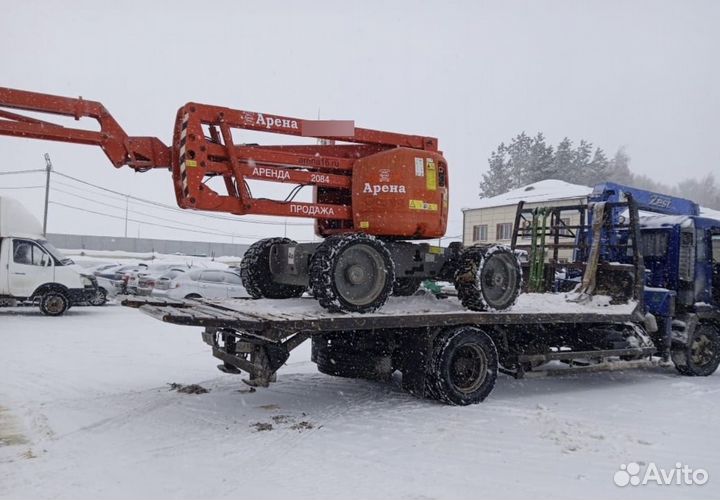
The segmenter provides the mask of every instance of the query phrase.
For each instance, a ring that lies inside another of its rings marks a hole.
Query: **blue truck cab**
[[[720,353],[720,220],[702,216],[698,204],[686,199],[607,182],[596,186],[588,199],[589,203],[621,201],[631,196],[639,209],[640,251],[645,269],[644,298],[646,311],[655,317],[667,350],[674,358],[686,356],[688,365],[692,363],[691,356],[699,351],[699,343],[707,344],[707,350]],[[627,262],[630,256],[624,255],[622,244],[605,246],[603,251],[615,253],[603,256],[610,261]],[[631,231],[602,234],[602,238],[621,243],[631,237]],[[607,216],[621,222],[627,214],[610,212]],[[593,237],[589,233],[582,236],[588,240]]]

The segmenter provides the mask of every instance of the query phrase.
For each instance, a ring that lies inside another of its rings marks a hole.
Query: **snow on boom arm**
[[[0,87],[0,135],[50,140],[99,146],[116,168],[125,165],[138,171],[159,168],[171,168],[178,205],[184,208],[233,213],[238,215],[255,214],[315,218],[318,235],[326,236],[360,229],[370,234],[407,238],[430,238],[445,235],[448,199],[446,165],[435,138],[356,128],[352,121],[306,120],[189,102],[178,110],[171,147],[155,137],[130,137],[100,102],[71,98]],[[314,186],[314,203],[292,201],[295,191],[285,200],[253,198],[246,179]],[[232,129],[242,129],[286,135],[327,139],[330,144],[312,145],[279,145],[235,144]],[[17,111],[95,119],[101,127],[99,131],[68,127],[22,114]],[[227,194],[219,194],[205,183],[211,177],[222,177]]]

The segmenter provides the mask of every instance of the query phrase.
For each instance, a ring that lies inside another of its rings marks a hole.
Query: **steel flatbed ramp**
[[[517,303],[509,310],[480,312],[465,310],[455,298],[437,299],[432,296],[394,297],[379,311],[367,314],[356,314],[330,313],[324,309],[312,298],[274,300],[268,299],[227,299],[221,300],[199,299],[178,300],[150,297],[124,297],[122,305],[138,308],[143,312],[162,321],[175,324],[219,328],[228,328],[257,332],[279,339],[291,333],[386,328],[411,328],[465,324],[486,325],[506,324],[510,325],[562,323],[614,323],[638,320],[635,303],[611,305],[607,301],[597,297],[589,304],[580,304],[568,302],[565,296],[560,294],[526,294],[521,296]]]

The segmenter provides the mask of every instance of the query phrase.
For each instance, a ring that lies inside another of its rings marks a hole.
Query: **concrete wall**
[[[179,253],[187,255],[202,255],[219,257],[224,256],[242,256],[249,245],[244,244],[238,244],[207,242],[153,239],[143,238],[133,238],[98,236],[48,233],[47,238],[54,246],[63,249],[110,250],[117,250],[131,252],[154,252],[166,254],[172,254]]]
[[[463,241],[464,245],[471,245],[475,243],[495,243],[510,244],[510,239],[498,239],[496,233],[497,224],[509,223],[511,228],[511,235],[517,209],[517,205],[506,205],[504,206],[491,207],[472,209],[465,209],[463,212]],[[582,204],[587,202],[586,196],[581,198],[567,199],[524,204],[526,208],[533,208],[543,206],[564,206]],[[482,241],[478,240],[473,240],[473,227],[480,225],[487,225],[487,239]],[[572,250],[562,248],[559,252],[559,259],[570,259],[572,255]],[[572,217],[568,224],[575,225],[579,224],[579,217]]]

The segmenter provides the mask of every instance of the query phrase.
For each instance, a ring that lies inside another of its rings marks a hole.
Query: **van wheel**
[[[187,295],[183,298],[188,299],[201,299],[202,297],[201,295],[194,293],[192,293]]]
[[[43,295],[40,300],[40,309],[43,314],[49,316],[61,316],[69,309],[69,300],[64,293],[57,291],[50,291]]]
[[[720,328],[716,325],[709,323],[701,323],[695,328],[687,345],[679,345],[673,346],[671,353],[672,360],[678,372],[683,375],[688,376],[708,376],[714,373],[720,364]]]
[[[93,298],[88,301],[93,306],[100,306],[104,305],[107,301],[107,291],[103,288],[98,288],[96,294]]]

